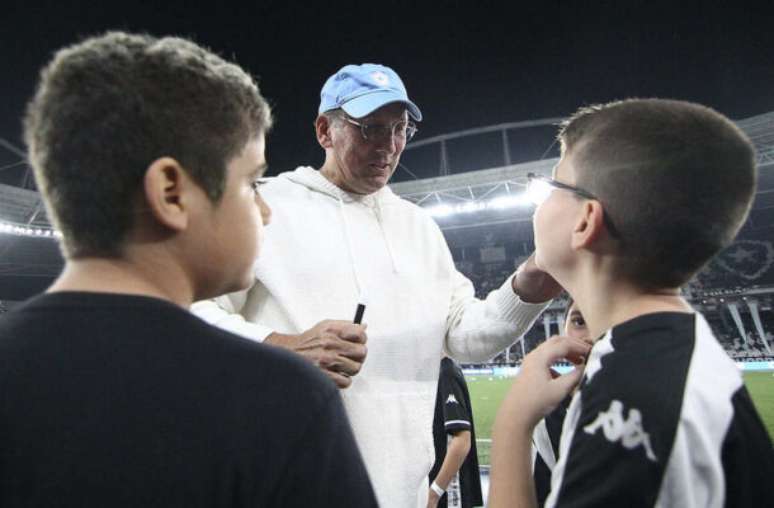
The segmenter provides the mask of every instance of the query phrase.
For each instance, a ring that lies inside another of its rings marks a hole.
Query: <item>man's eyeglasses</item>
[[[527,174],[528,181],[526,190],[527,195],[531,202],[538,206],[544,202],[550,195],[554,189],[559,189],[571,192],[585,199],[593,200],[601,202],[594,194],[581,188],[560,182],[552,178],[532,173]],[[604,208],[603,220],[611,236],[620,239],[620,235],[614,226],[608,213]]]
[[[361,123],[354,120],[346,115],[340,117],[352,125],[360,129],[362,137],[368,141],[383,141],[393,137],[407,142],[415,135],[418,130],[417,126],[413,122],[404,120],[396,122],[390,125]]]

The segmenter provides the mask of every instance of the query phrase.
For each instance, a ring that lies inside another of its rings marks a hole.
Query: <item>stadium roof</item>
[[[515,164],[511,163],[509,136],[514,130],[543,126],[554,126],[561,122],[561,118],[544,119],[496,125],[456,132],[427,139],[407,146],[403,159],[410,159],[413,151],[429,148],[437,152],[438,177],[393,183],[389,186],[399,195],[422,206],[433,206],[438,204],[463,205],[488,200],[521,192],[526,183],[526,173],[549,174],[557,161],[556,157]],[[38,228],[44,231],[51,228],[39,195],[35,190],[0,183],[0,221],[26,229]],[[761,169],[774,166],[774,111],[735,122],[750,137],[756,147],[758,164]],[[449,146],[492,133],[497,133],[492,146],[492,137],[477,140],[479,144],[478,152],[497,153],[502,154],[500,164],[492,167],[456,173],[449,171],[454,164],[449,155]],[[763,177],[758,195],[774,193],[774,183]],[[0,143],[0,147],[12,150],[18,156],[24,155],[6,143]],[[766,207],[774,206],[774,202],[766,200]]]
[[[509,183],[522,186],[526,183],[526,174],[530,172],[549,174],[557,161],[555,157],[516,164],[509,164],[509,149],[507,133],[512,130],[541,125],[556,125],[563,119],[546,119],[539,121],[497,125],[485,128],[468,130],[429,139],[419,143],[409,144],[404,153],[404,159],[411,154],[412,150],[432,144],[436,145],[438,170],[438,177],[397,183],[393,183],[389,186],[401,196],[422,205],[430,198],[449,193],[454,194],[462,190],[467,199],[487,192],[494,185]],[[496,130],[502,133],[502,137],[494,145],[478,148],[482,151],[498,152],[504,154],[501,165],[455,174],[449,174],[448,145],[454,141]],[[774,165],[774,112],[770,112],[735,122],[750,137],[756,148],[757,160],[759,167]]]

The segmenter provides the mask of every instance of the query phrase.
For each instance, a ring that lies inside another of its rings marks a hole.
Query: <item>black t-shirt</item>
[[[64,292],[41,295],[0,318],[0,505],[4,507],[145,507],[248,506],[253,507],[376,506],[374,495],[335,386],[317,369],[292,353],[244,339],[210,326],[181,308],[156,298],[111,294]]]
[[[566,416],[567,421],[552,482],[555,487],[545,506],[578,507],[586,506],[667,507],[758,507],[774,499],[774,454],[771,441],[751,401],[738,369],[717,342],[704,318],[700,314],[677,313],[654,313],[635,318],[612,329],[594,345],[587,364],[580,390],[573,398]]]
[[[446,453],[449,435],[460,431],[469,430],[471,434],[471,448],[458,474],[459,481],[453,480],[437,506],[446,508],[447,504],[467,508],[483,504],[472,411],[468,389],[461,369],[450,358],[444,358],[441,363],[438,389],[435,408],[433,431],[436,459],[429,476],[430,482],[434,480],[443,463]]]

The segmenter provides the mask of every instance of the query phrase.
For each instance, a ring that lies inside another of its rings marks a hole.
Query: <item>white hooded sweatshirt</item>
[[[388,508],[426,506],[429,472],[434,460],[432,424],[442,348],[458,361],[478,362],[487,360],[510,345],[526,332],[546,305],[522,303],[512,290],[510,278],[483,301],[475,298],[472,283],[456,270],[448,247],[438,226],[423,209],[395,195],[387,186],[368,196],[346,193],[311,167],[302,167],[280,175],[262,187],[260,192],[273,210],[260,259],[255,264],[255,283],[249,290],[194,305],[193,311],[204,320],[258,341],[274,332],[297,335],[325,319],[352,320],[358,301],[367,300],[363,322],[368,324],[368,354],[361,371],[341,394],[380,505]]]

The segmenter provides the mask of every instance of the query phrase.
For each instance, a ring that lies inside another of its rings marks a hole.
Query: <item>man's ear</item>
[[[185,230],[188,225],[191,202],[189,196],[193,182],[177,160],[169,157],[162,157],[152,162],[146,171],[143,182],[145,199],[155,219],[164,226],[175,231]]]
[[[600,237],[605,228],[604,223],[604,210],[600,202],[595,200],[586,200],[581,208],[572,232],[572,238],[571,245],[573,249],[577,250],[590,248]]]
[[[322,148],[327,149],[333,146],[331,134],[332,126],[332,122],[330,118],[325,115],[319,115],[315,121],[315,129],[318,142]]]

